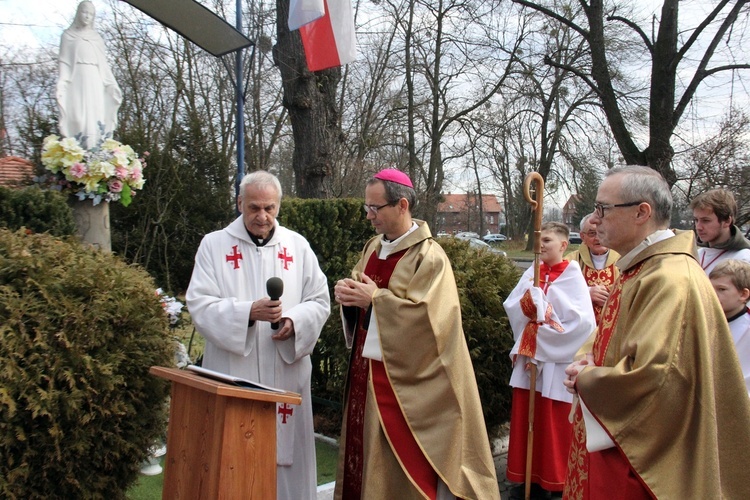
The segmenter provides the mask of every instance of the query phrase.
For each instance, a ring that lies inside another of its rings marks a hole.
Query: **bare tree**
[[[718,132],[713,136],[694,146],[682,156],[676,166],[678,181],[675,185],[676,190],[685,204],[699,194],[709,189],[721,187],[733,191],[738,203],[738,215],[736,223],[739,227],[750,222],[750,144],[746,141],[750,132],[750,116],[745,112],[738,110],[731,110],[723,118]]]
[[[681,33],[679,27],[679,0],[664,0],[654,34],[641,27],[634,16],[619,14],[616,5],[606,6],[604,0],[579,1],[584,17],[579,20],[565,4],[514,0],[513,2],[544,14],[552,21],[575,30],[588,45],[590,52],[590,65],[567,65],[550,58],[546,60],[548,64],[574,72],[595,91],[601,103],[611,129],[626,163],[649,166],[659,171],[671,185],[678,180],[671,163],[674,153],[671,141],[673,134],[698,87],[712,76],[725,71],[750,68],[745,61],[737,62],[733,54],[745,54],[741,45],[745,44],[743,32],[731,30],[739,18],[747,15],[743,8],[748,0],[719,0],[707,16],[693,28]],[[624,103],[627,96],[616,87],[611,61],[617,55],[612,52],[608,30],[614,25],[627,26],[640,41],[642,55],[651,61],[648,102],[648,144],[645,148],[638,145],[634,136],[634,123],[628,121]],[[678,89],[678,74],[692,73],[687,84]],[[715,57],[722,47],[722,57]]]
[[[338,137],[340,114],[336,98],[337,85],[341,77],[341,68],[337,67],[316,72],[310,72],[307,68],[300,36],[297,30],[290,32],[288,26],[289,0],[276,0],[277,18],[277,42],[273,49],[274,59],[280,71],[283,91],[283,105],[288,111],[291,122],[294,140],[294,155],[292,161],[295,177],[297,196],[304,198],[328,198],[331,194],[331,178],[333,166],[333,146]]]

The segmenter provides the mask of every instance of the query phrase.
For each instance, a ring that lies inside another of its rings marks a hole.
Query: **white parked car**
[[[477,238],[469,238],[469,247],[482,251],[488,251],[494,254],[500,255],[507,258],[506,252],[494,247],[483,241]]]
[[[482,240],[488,243],[507,241],[507,237],[505,235],[497,233],[498,234],[488,234],[482,237]]]
[[[581,244],[582,240],[580,234],[577,232],[570,232],[569,235],[569,243],[574,244]]]
[[[456,236],[454,237],[465,240],[476,239],[480,239],[480,237],[477,233],[473,232],[460,232],[454,235]]]

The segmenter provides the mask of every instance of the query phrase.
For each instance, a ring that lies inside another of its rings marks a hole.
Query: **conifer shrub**
[[[469,247],[468,241],[449,237],[437,239],[451,261],[459,293],[463,328],[472,361],[482,403],[486,426],[490,435],[494,435],[501,425],[510,420],[511,389],[508,384],[512,370],[509,354],[514,344],[512,330],[502,304],[516,285],[522,273],[511,260],[484,250],[477,250]]]
[[[332,312],[321,333],[317,346],[311,357],[313,367],[311,384],[316,406],[316,414],[326,413],[337,428],[340,423],[340,413],[336,413],[340,406],[348,361],[349,352],[343,340],[341,321],[332,291],[336,281],[349,276],[366,241],[375,234],[362,209],[363,198],[326,200],[308,199],[290,199],[282,201],[281,209],[278,217],[279,223],[302,234],[309,242],[318,259],[322,270],[328,278]],[[326,429],[336,433],[336,429]]]
[[[36,186],[32,186],[21,189],[12,189],[0,186],[0,227],[16,230],[24,227],[31,231],[39,233],[47,232],[56,236],[67,236],[75,234],[75,221],[71,209],[67,203],[67,196],[56,191],[42,190]]]
[[[168,383],[147,373],[152,365],[170,366],[174,350],[169,335],[168,320],[156,296],[153,280],[140,268],[127,265],[117,256],[85,248],[72,238],[63,240],[47,235],[0,229],[0,458],[0,498],[124,498],[126,489],[136,480],[141,462],[147,457],[148,450],[165,431]]]

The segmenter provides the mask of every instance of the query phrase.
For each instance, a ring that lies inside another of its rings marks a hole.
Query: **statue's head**
[[[78,29],[94,28],[95,12],[95,8],[92,2],[87,0],[84,0],[78,4],[75,18],[71,27]]]

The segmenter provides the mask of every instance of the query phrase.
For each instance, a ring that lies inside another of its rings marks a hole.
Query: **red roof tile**
[[[0,185],[10,187],[18,187],[33,184],[34,166],[29,160],[14,156],[0,157]]]
[[[467,210],[467,203],[477,204],[475,195],[459,194],[444,194],[445,201],[441,202],[438,206],[438,213],[453,212],[461,212]],[[482,204],[484,213],[502,213],[502,207],[498,200],[497,196],[493,195],[482,195]]]

